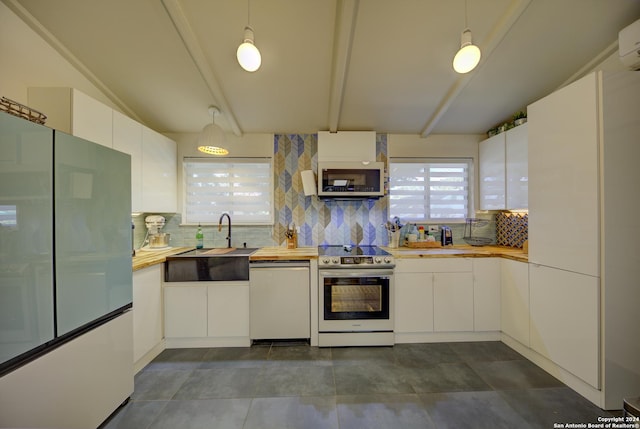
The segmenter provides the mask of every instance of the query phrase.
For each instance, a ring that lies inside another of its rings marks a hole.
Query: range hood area
[[[301,173],[306,196],[316,194],[321,198],[328,199],[367,199],[378,198],[384,195],[384,188],[385,172],[384,163],[376,161],[376,131],[339,132],[333,133],[322,131],[318,133],[318,161],[317,186],[314,181],[312,172],[306,171]]]

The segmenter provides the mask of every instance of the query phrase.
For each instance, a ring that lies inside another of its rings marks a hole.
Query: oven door
[[[393,331],[393,271],[372,269],[352,270],[328,270],[320,271],[319,326],[321,332]]]

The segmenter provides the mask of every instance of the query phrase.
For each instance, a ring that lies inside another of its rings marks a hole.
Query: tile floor
[[[135,390],[129,402],[115,413],[100,429],[219,428],[305,428],[395,428],[553,428],[555,423],[596,423],[598,416],[610,416],[499,341],[464,343],[403,344],[390,347],[318,348],[300,344],[255,345],[249,348],[167,349],[135,376]]]

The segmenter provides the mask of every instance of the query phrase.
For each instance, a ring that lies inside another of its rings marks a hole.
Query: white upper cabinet
[[[528,203],[528,124],[523,124],[512,129],[506,132],[506,209],[528,209]]]
[[[480,210],[526,209],[528,205],[528,193],[527,124],[524,124],[480,142],[479,147],[479,176]]]
[[[29,105],[47,115],[47,126],[67,133],[117,150],[129,154],[131,158],[132,212],[173,213],[177,211],[177,147],[175,142],[101,103],[74,88],[60,87],[33,87],[28,89]]]
[[[479,186],[480,200],[480,210],[498,210],[505,209],[506,199],[506,194],[505,179],[506,175],[505,162],[505,133],[501,133],[479,143],[479,172],[480,182]]]
[[[28,91],[28,101],[29,105],[47,115],[47,126],[108,147],[112,147],[112,109],[98,101],[73,88],[63,87],[30,87]]]
[[[143,157],[142,150],[142,125],[117,111],[113,111],[113,148],[130,155],[131,159],[132,212],[140,212],[144,211],[142,201],[142,161]]]
[[[164,213],[173,213],[177,211],[177,147],[174,141],[148,128],[143,128],[142,135],[143,168],[142,175],[142,206],[145,212]]]
[[[590,75],[528,106],[529,146],[528,152],[530,177],[529,188],[529,262],[595,276],[599,276],[599,188],[598,123],[597,87],[595,75]]]

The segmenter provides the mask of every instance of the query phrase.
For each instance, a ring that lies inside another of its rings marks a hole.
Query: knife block
[[[297,234],[298,233],[294,232],[292,237],[291,238],[287,237],[286,240],[287,249],[296,249],[297,247]]]

